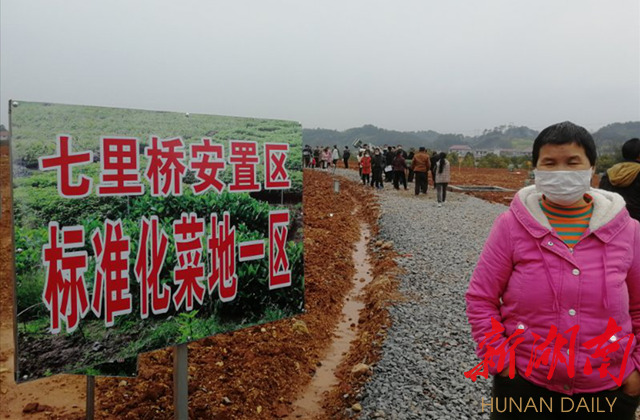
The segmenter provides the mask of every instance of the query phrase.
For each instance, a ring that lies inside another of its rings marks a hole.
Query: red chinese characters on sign
[[[50,313],[50,329],[52,333],[59,333],[61,329],[61,320],[65,320],[67,332],[73,332],[78,326],[79,320],[87,314],[89,307],[89,303],[84,275],[87,269],[88,256],[86,251],[67,252],[71,248],[78,248],[84,246],[84,230],[82,226],[67,227],[62,229],[62,243],[58,243],[60,230],[57,222],[50,222],[48,228],[49,242],[43,246],[43,264],[46,271],[46,275],[43,296],[44,303]]]
[[[192,171],[197,181],[191,187],[194,194],[198,195],[213,191],[220,193],[226,188],[221,176],[227,167],[223,145],[214,143],[208,138],[202,138],[200,142],[189,145],[190,159],[186,164],[183,138],[163,139],[151,137],[151,144],[143,150],[148,162],[143,177],[149,182],[151,195],[165,197],[170,195],[179,196],[183,193],[182,187],[187,168]],[[100,138],[100,181],[96,189],[99,196],[135,196],[145,194],[145,185],[141,182],[139,151],[139,139],[132,137],[105,136]],[[93,153],[89,151],[78,153],[71,152],[71,136],[59,135],[57,145],[56,154],[39,158],[40,170],[57,170],[58,180],[57,185],[60,196],[68,198],[83,198],[92,192],[93,178],[79,174],[77,183],[73,181],[73,167],[93,163]],[[228,186],[228,191],[236,193],[261,191],[262,187],[257,178],[257,167],[260,162],[257,141],[230,140],[228,163],[232,168],[232,181]],[[285,143],[264,143],[264,189],[269,190],[281,190],[291,188],[291,181],[285,165],[289,151],[289,145]]]
[[[602,363],[598,369],[600,377],[603,378],[608,374],[618,386],[621,386],[627,361],[634,338],[634,334],[628,334],[621,337],[615,336],[623,329],[618,326],[613,318],[609,318],[605,333],[583,343],[582,347],[595,350],[587,359],[583,371],[585,375],[593,374],[592,359],[601,359]],[[556,327],[552,325],[546,339],[540,343],[536,344],[542,337],[535,333],[531,333],[534,339],[532,353],[524,375],[529,378],[534,368],[539,368],[541,364],[549,366],[549,372],[546,379],[551,379],[558,363],[564,364],[567,368],[567,375],[572,379],[575,375],[575,357],[576,339],[579,329],[579,324],[568,329],[563,333],[559,333]],[[488,345],[482,362],[463,374],[474,382],[478,375],[488,378],[488,366],[495,364],[492,360],[495,355],[500,356],[497,371],[502,371],[505,354],[504,348],[515,335],[521,334],[523,330],[519,328],[496,349],[489,345],[498,340],[504,331],[504,327],[491,316],[492,330],[485,335],[485,339],[480,343],[479,348]],[[620,366],[619,376],[613,376],[608,370],[610,359],[609,354],[620,350],[620,341],[626,338],[627,342]],[[515,374],[515,347],[525,339],[521,337],[511,345],[509,363],[509,375],[512,379]],[[569,339],[565,338],[564,334],[569,334]],[[569,355],[568,359],[564,356],[565,352]]]
[[[241,262],[250,261],[264,258],[265,252],[264,240],[257,240],[255,241],[248,241],[238,244],[238,253],[239,255],[238,260]]]
[[[262,190],[257,180],[257,167],[259,160],[257,149],[257,143],[252,141],[230,140],[230,151],[229,162],[233,168],[233,180],[229,187],[229,191],[234,192],[253,192]]]
[[[289,265],[289,261],[286,254],[286,240],[288,233],[289,213],[286,209],[281,211],[272,211],[269,215],[269,289],[273,289],[290,286],[291,282],[291,273]]]
[[[216,213],[210,214],[211,234],[205,238],[205,220],[192,213],[182,213],[181,218],[172,223],[177,260],[173,270],[173,286],[161,283],[161,274],[169,246],[170,238],[161,227],[158,216],[142,217],[134,269],[136,279],[140,284],[140,315],[142,319],[168,312],[172,300],[176,309],[193,310],[196,302],[202,304],[207,290],[209,295],[217,288],[220,301],[229,302],[236,298],[238,290],[237,262],[253,261],[265,258],[265,239],[237,242],[236,229],[232,226],[230,212],[224,212],[220,221]],[[132,312],[133,301],[129,283],[129,256],[132,245],[129,237],[125,235],[121,220],[104,222],[104,235],[96,228],[91,239],[96,260],[94,288],[90,306],[84,275],[88,268],[88,256],[86,251],[71,252],[70,249],[83,247],[85,234],[83,226],[60,228],[57,222],[50,222],[48,243],[43,246],[42,257],[46,272],[45,288],[43,298],[50,313],[51,331],[59,334],[63,320],[69,333],[75,330],[90,308],[98,318],[103,316],[107,327],[113,326],[117,316]],[[289,219],[289,210],[274,210],[269,213],[269,290],[291,286],[291,267],[286,252]],[[205,256],[209,257],[209,276],[205,272]]]
[[[93,247],[96,258],[95,284],[92,305],[92,310],[97,317],[101,316],[104,300],[105,324],[108,327],[113,325],[115,316],[131,313],[132,309],[132,300],[129,288],[129,263],[130,239],[123,234],[123,228],[120,220],[115,221],[105,220],[105,233],[103,238],[99,230],[96,230],[92,236]]]
[[[222,221],[218,222],[217,214],[211,214],[211,234],[208,239],[208,249],[210,256],[210,274],[208,278],[208,291],[210,295],[217,286],[220,301],[228,302],[236,298],[237,288],[236,261],[236,245],[235,226],[230,229],[230,216],[229,212],[224,212]]]
[[[135,274],[137,279],[140,284],[141,308],[141,318],[144,319],[149,316],[149,299],[151,296],[151,312],[156,315],[166,313],[170,306],[170,298],[171,290],[169,286],[160,284],[160,273],[165,261],[169,239],[166,233],[158,227],[159,222],[157,216],[151,216],[150,220],[143,217],[141,221],[141,231],[135,267]]]
[[[291,181],[288,176],[285,166],[285,162],[288,154],[289,148],[289,144],[282,144],[266,143],[264,146],[265,185],[265,189],[289,189],[291,186]]]
[[[220,301],[229,302],[236,298],[238,291],[237,263],[266,258],[266,240],[254,240],[237,243],[235,226],[231,226],[229,213],[225,212],[220,221],[215,213],[211,215],[211,234],[205,238],[205,221],[194,214],[185,214],[172,224],[177,263],[173,268],[173,282],[160,279],[170,244],[170,238],[160,225],[158,217],[141,218],[138,246],[133,248],[120,220],[104,222],[104,229],[93,232],[91,239],[96,260],[93,294],[90,300],[84,277],[88,267],[87,251],[71,251],[85,245],[85,232],[82,226],[60,228],[55,221],[49,224],[49,241],[43,248],[42,260],[47,272],[43,300],[50,312],[52,333],[60,332],[64,321],[67,331],[74,331],[90,309],[99,317],[103,317],[107,328],[113,325],[117,316],[131,312],[133,303],[129,287],[129,256],[131,248],[136,250],[135,266],[132,271],[140,286],[140,318],[166,313],[173,302],[175,309],[184,308],[189,311],[217,288]],[[258,181],[258,142],[230,139],[227,161],[223,145],[214,143],[208,137],[190,145],[188,164],[182,138],[163,139],[151,137],[149,146],[144,149],[146,168],[141,169],[140,142],[136,137],[102,136],[100,140],[100,172],[95,192],[100,196],[135,196],[144,194],[147,187],[152,196],[182,195],[183,178],[189,168],[196,180],[191,187],[194,194],[221,193],[226,187],[231,192],[261,191],[262,186]],[[57,185],[60,196],[79,199],[87,196],[92,192],[93,178],[83,174],[79,167],[93,163],[92,151],[73,152],[71,135],[58,135],[55,154],[39,158],[40,170],[57,170]],[[277,210],[269,214],[268,251],[269,290],[291,285],[291,267],[286,252],[289,218],[288,211]],[[284,189],[292,187],[286,167],[289,144],[265,143],[264,148],[264,189]],[[227,185],[222,181],[224,171],[231,169],[232,182]]]
[[[39,166],[40,170],[51,170],[56,169],[58,177],[57,185],[59,193],[62,197],[69,198],[81,198],[90,195],[93,179],[84,175],[80,175],[78,183],[72,183],[72,168],[81,165],[91,163],[93,159],[92,152],[71,153],[71,136],[63,135],[57,136],[57,147],[55,155],[43,157],[39,157]]]
[[[202,305],[205,289],[201,283],[205,280],[204,273],[204,265],[201,260],[202,254],[202,246],[201,239],[204,235],[204,218],[199,218],[193,213],[188,214],[182,213],[180,220],[173,223],[173,230],[176,246],[176,252],[178,259],[178,263],[174,270],[174,282],[178,285],[178,289],[173,298],[175,309],[178,310],[186,300],[186,307],[187,311],[192,311],[195,300]]]
[[[101,146],[101,182],[98,188],[98,195],[103,196],[113,196],[140,195],[144,193],[144,187],[140,182],[138,151],[138,140],[135,138],[111,138],[103,137],[100,142]]]
[[[186,167],[183,162],[184,158],[184,145],[181,138],[161,140],[156,137],[151,137],[151,145],[145,149],[145,155],[148,157],[149,161],[145,175],[151,186],[151,195],[155,196],[182,195],[182,180],[186,171]]]
[[[200,181],[192,186],[192,190],[196,195],[204,193],[212,189],[220,193],[223,191],[225,184],[218,178],[218,174],[227,166],[224,160],[224,152],[222,144],[212,144],[211,139],[203,138],[200,144],[190,144],[191,159],[189,165],[190,169],[195,172],[195,177]]]

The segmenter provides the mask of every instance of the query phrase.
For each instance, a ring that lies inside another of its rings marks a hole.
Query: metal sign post
[[[87,375],[86,390],[86,420],[94,420],[94,412],[95,390],[95,376]]]
[[[173,378],[174,410],[174,418],[177,420],[188,420],[188,351],[187,344],[180,344],[174,347],[173,362]]]

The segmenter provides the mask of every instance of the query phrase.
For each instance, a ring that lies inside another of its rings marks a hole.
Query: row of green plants
[[[55,149],[54,137],[59,134],[67,134],[73,137],[75,150],[89,150],[98,151],[97,145],[99,137],[108,135],[135,137],[143,144],[148,143],[151,136],[166,138],[182,137],[187,145],[197,141],[204,137],[210,138],[215,142],[226,144],[229,139],[244,139],[260,142],[276,142],[289,143],[291,148],[291,156],[301,156],[301,138],[302,132],[300,124],[290,121],[194,114],[85,106],[40,103],[20,102],[17,107],[12,108],[12,125],[14,152],[17,162],[26,167],[37,168],[37,157],[51,154]]]
[[[173,214],[178,207],[183,211],[197,211],[213,207],[224,208],[229,204],[231,210],[238,206],[243,206],[253,199],[245,194],[230,193],[226,190],[219,194],[211,191],[205,194],[195,195],[190,187],[196,181],[191,172],[186,175],[182,196],[153,197],[149,193],[149,186],[145,178],[141,177],[141,181],[145,186],[146,194],[139,196],[117,197],[101,197],[94,193],[81,199],[70,199],[60,196],[57,190],[57,174],[52,172],[35,172],[31,176],[14,178],[14,214],[16,225],[33,227],[41,225],[43,220],[52,220],[63,221],[72,225],[98,214],[103,217],[113,219],[137,216],[141,214],[147,215],[152,211],[161,218],[167,212]],[[302,194],[302,173],[299,162],[292,162],[289,172],[293,187],[286,192],[297,194]],[[94,178],[94,187],[99,181],[99,164],[86,165],[82,171],[78,170],[75,176],[86,175]],[[232,180],[231,171],[227,170],[221,178],[228,185]]]

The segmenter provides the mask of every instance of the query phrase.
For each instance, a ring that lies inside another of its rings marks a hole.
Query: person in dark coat
[[[396,152],[396,155],[392,163],[394,176],[394,188],[399,191],[399,185],[401,181],[406,191],[407,189],[407,183],[406,176],[405,172],[407,168],[406,161],[403,155],[403,151],[399,148]]]
[[[383,189],[383,182],[382,175],[384,168],[384,162],[383,157],[379,148],[375,148],[374,154],[372,160],[372,175],[371,186],[377,189]]]
[[[313,156],[315,160],[316,164],[315,167],[319,169],[320,165],[321,150],[320,146],[316,146],[315,150],[314,148]]]
[[[399,149],[402,153],[402,155],[405,160],[409,159],[408,158],[408,155],[406,151],[402,148],[402,145],[398,145],[396,149],[396,153]]]
[[[313,152],[310,146],[309,145],[305,145],[303,151],[303,160],[304,168],[309,168],[310,164],[312,158]]]
[[[623,144],[622,151],[624,161],[611,167],[602,178],[600,182],[599,188],[620,194],[625,200],[627,209],[631,217],[640,221],[640,139],[634,137]]]
[[[393,165],[393,161],[395,156],[394,150],[392,146],[389,146],[386,153],[385,158],[385,182],[392,182],[393,178],[393,170],[387,171],[386,168]]]
[[[349,168],[349,164],[348,164],[351,154],[348,146],[345,146],[345,148],[343,152],[343,158],[345,170]]]

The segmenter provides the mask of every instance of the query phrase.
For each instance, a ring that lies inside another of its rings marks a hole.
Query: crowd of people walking
[[[391,184],[395,190],[408,190],[408,183],[414,183],[414,191],[415,195],[428,193],[430,173],[438,204],[441,207],[446,200],[447,187],[450,181],[450,164],[445,153],[432,151],[431,156],[425,147],[420,147],[417,152],[411,147],[407,153],[401,145],[380,147],[369,145],[357,150],[356,161],[351,161],[351,152],[348,145],[341,151],[336,144],[332,148],[317,146],[313,148],[307,144],[303,150],[304,168],[336,169],[341,159],[345,168],[348,169],[350,165],[357,165],[363,185],[380,190],[384,188],[384,183]]]

